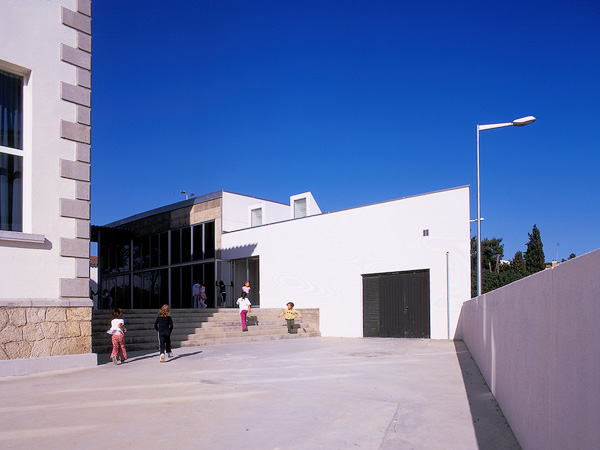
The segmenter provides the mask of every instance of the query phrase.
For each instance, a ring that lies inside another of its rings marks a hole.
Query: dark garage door
[[[412,271],[367,275],[363,275],[363,336],[369,337],[424,338],[430,338],[430,307],[429,270],[416,270]]]

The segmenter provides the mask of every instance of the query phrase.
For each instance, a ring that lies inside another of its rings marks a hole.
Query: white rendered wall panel
[[[296,220],[225,234],[223,238],[223,258],[228,259],[250,256],[260,256],[261,291],[261,307],[283,307],[287,301],[293,301],[300,307],[320,307],[321,331],[324,336],[362,337],[362,274],[423,269],[430,269],[431,323],[431,338],[448,338],[446,251],[450,253],[450,329],[452,338],[462,302],[470,297],[470,265],[469,198],[468,187],[451,190]],[[423,229],[429,229],[429,237],[423,237]]]
[[[464,303],[462,324],[464,340],[522,447],[551,449],[580,448],[597,448],[600,438],[597,415],[597,407],[600,400],[600,360],[597,356],[600,351],[600,328],[597,323],[600,312],[600,249],[547,269]]]
[[[60,138],[60,120],[76,121],[76,106],[60,99],[60,82],[76,84],[76,68],[60,60],[60,43],[77,47],[77,32],[61,23],[61,5],[72,10],[77,10],[77,0],[53,0],[40,2],[32,0],[7,0],[2,2],[2,14],[0,30],[0,67],[4,62],[27,69],[29,73],[24,90],[24,218],[24,232],[45,235],[46,241],[44,245],[1,242],[0,251],[0,283],[2,287],[1,298],[59,298],[59,278],[74,278],[76,274],[75,260],[60,257],[60,238],[76,238],[76,221],[59,216],[59,198],[74,198],[75,181],[60,178],[60,159],[75,160],[75,144]]]
[[[289,215],[289,206],[275,202],[254,198],[256,197],[245,196],[233,193],[223,192],[222,199],[223,203],[222,210],[222,223],[224,232],[234,231],[250,227],[250,208],[258,207],[259,205],[263,207],[263,223],[267,220],[271,223],[287,219]]]

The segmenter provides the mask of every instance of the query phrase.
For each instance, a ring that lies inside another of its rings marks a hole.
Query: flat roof
[[[322,212],[321,214],[309,215],[304,217],[289,219],[285,219],[277,222],[273,222],[252,227],[248,227],[230,231],[223,231],[223,234],[234,233],[250,229],[271,226],[295,220],[304,220],[337,213],[384,204],[398,201],[430,195],[462,189],[470,188],[470,185],[465,185],[444,189],[418,194],[372,203],[366,205],[362,205],[329,212]]]
[[[190,207],[196,204],[205,202],[219,198],[222,198],[224,193],[276,203],[287,205],[287,204],[252,196],[232,192],[223,190],[220,190],[212,193],[184,200],[161,207],[150,210],[104,225],[103,227],[114,228],[123,226],[132,222],[156,215],[172,211],[186,207]],[[347,208],[340,210],[321,213],[324,214],[329,214],[381,204],[401,200],[428,195],[464,188],[469,188],[471,185],[464,185],[455,187],[424,193],[378,202],[370,204]],[[262,225],[260,226],[266,226],[287,221],[288,220]],[[310,218],[315,216],[306,216]]]
[[[193,204],[201,203],[219,198],[222,198],[223,190],[197,197],[194,197],[161,207],[150,210],[113,222],[103,225],[106,227],[117,227],[152,216],[172,211],[178,209],[195,205]]]
[[[190,207],[196,204],[205,202],[220,198],[222,198],[224,193],[275,203],[288,206],[287,204],[271,200],[264,199],[259,197],[251,196],[223,190],[220,190],[215,192],[196,197],[191,198],[167,205],[140,213],[107,224],[103,227],[119,227],[135,221],[156,215],[172,211],[186,207]]]

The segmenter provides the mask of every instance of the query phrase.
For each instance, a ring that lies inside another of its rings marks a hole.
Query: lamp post
[[[194,197],[195,194],[193,193],[189,193],[189,194],[182,190],[181,193],[183,195],[185,195],[187,201],[190,197]]]
[[[477,125],[477,294],[479,297],[482,293],[481,272],[481,213],[480,190],[480,152],[479,135],[480,131],[511,126],[524,126],[532,123],[537,119],[533,116],[528,116],[506,123],[502,123],[481,125]]]

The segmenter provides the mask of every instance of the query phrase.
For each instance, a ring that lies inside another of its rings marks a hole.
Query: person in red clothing
[[[241,319],[242,331],[246,332],[248,331],[246,323],[246,318],[247,314],[251,311],[251,305],[250,301],[246,297],[246,292],[242,292],[240,297],[237,301],[237,304],[239,307]]]
[[[246,296],[249,296],[250,292],[250,284],[247,280],[242,288],[242,292],[246,293]]]
[[[122,319],[123,311],[121,308],[116,308],[111,312],[114,318],[111,322],[111,328],[106,332],[112,335],[112,339],[113,349],[111,354],[111,358],[114,364],[120,364],[126,360],[127,356],[124,344],[124,334],[127,330],[124,326],[124,320]]]

